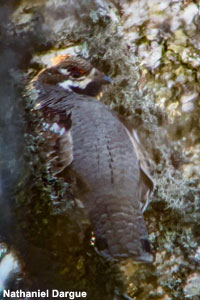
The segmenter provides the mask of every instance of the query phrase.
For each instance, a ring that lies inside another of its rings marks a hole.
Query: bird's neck
[[[33,83],[33,87],[37,92],[38,96],[37,103],[40,103],[40,107],[49,107],[53,108],[55,104],[59,102],[60,100],[64,98],[66,99],[70,96],[71,92],[67,91],[58,85],[41,84],[41,83],[37,81]]]
[[[62,110],[60,111],[67,109],[69,105],[73,105],[74,104],[78,102],[76,101],[84,101],[85,99],[94,101],[94,98],[86,95],[77,94],[77,93],[72,91],[68,91],[57,85],[39,84],[41,83],[36,82],[33,86],[37,91],[38,97],[36,105],[36,108],[38,103],[38,109],[49,108],[55,110]]]

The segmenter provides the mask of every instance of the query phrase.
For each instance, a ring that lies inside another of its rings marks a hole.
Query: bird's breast
[[[129,137],[122,123],[105,107],[95,102],[88,105],[75,106],[72,110],[72,127],[73,149],[74,159],[71,167],[82,176],[92,190],[98,191],[99,189],[110,192],[111,189],[120,192],[120,189],[123,194],[133,192],[137,187],[139,179],[139,169],[137,157]]]

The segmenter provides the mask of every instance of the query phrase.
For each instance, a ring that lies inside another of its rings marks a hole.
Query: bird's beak
[[[104,84],[112,84],[113,82],[111,78],[105,75],[104,75],[101,80],[102,80]]]

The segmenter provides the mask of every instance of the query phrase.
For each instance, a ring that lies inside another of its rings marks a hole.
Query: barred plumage
[[[149,262],[153,260],[141,206],[141,186],[148,188],[146,183],[141,184],[145,173],[141,176],[141,169],[139,160],[127,129],[119,119],[106,105],[94,98],[101,90],[102,85],[110,81],[107,77],[83,59],[67,56],[51,68],[46,69],[39,74],[33,83],[39,93],[37,108],[41,110],[48,123],[54,123],[57,115],[60,128],[65,126],[66,113],[70,111],[72,124],[70,131],[73,143],[73,161],[67,161],[67,154],[64,167],[70,164],[70,168],[77,174],[84,188],[79,191],[79,196],[83,203],[94,230],[97,251],[102,255],[110,259],[115,259],[131,257],[136,261]],[[63,135],[59,135],[61,148],[62,156],[69,141],[61,144]],[[66,127],[65,131],[70,129]],[[92,90],[88,88],[92,86]]]

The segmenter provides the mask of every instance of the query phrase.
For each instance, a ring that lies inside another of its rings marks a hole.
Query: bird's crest
[[[68,58],[73,56],[68,54],[67,54],[65,55],[59,55],[51,59],[51,60],[53,64],[53,66],[54,66],[66,60]]]

